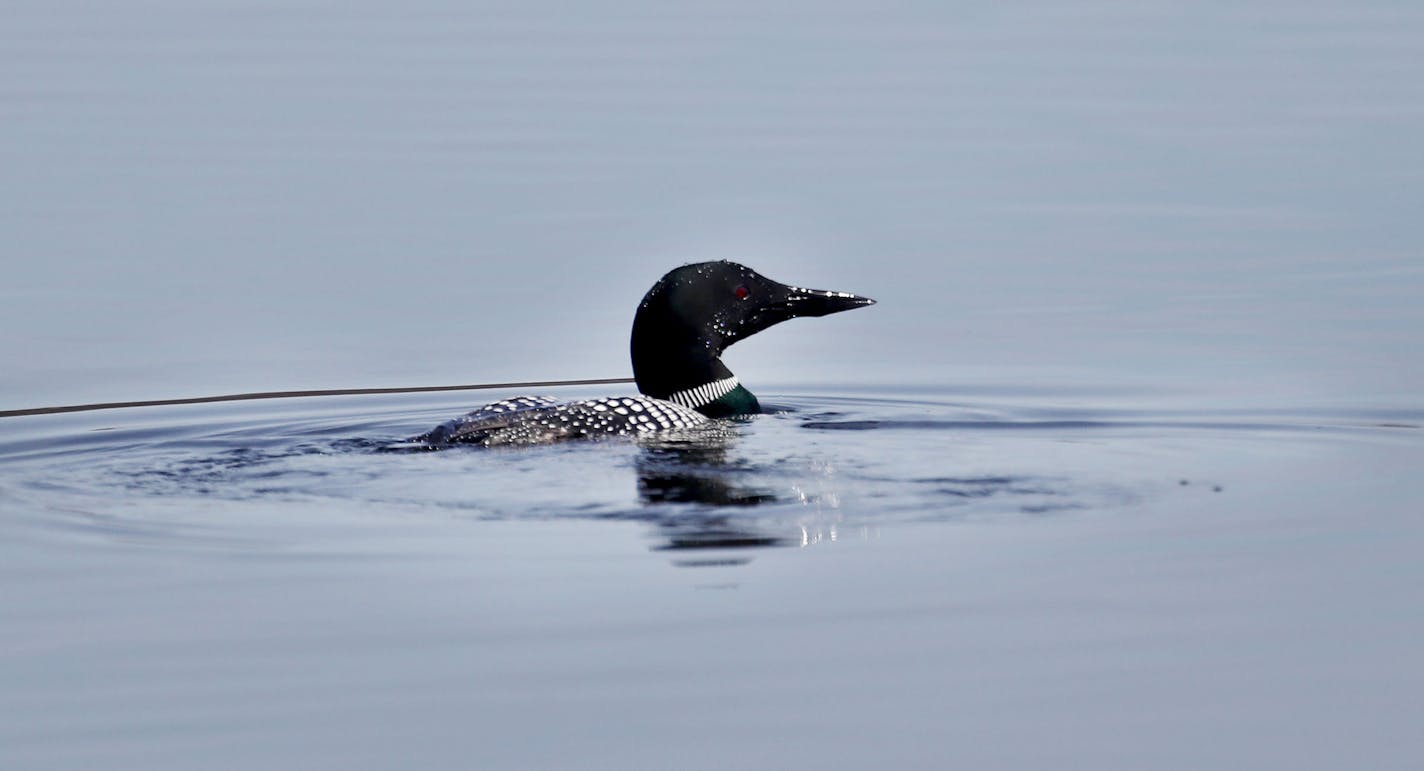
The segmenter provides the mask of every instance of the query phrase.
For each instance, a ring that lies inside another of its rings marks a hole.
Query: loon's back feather
[[[521,396],[486,405],[466,415],[443,424],[414,440],[428,445],[477,444],[486,446],[540,444],[569,439],[641,434],[656,431],[694,427],[710,420],[694,410],[669,402],[644,396],[597,398],[561,404],[550,397]]]

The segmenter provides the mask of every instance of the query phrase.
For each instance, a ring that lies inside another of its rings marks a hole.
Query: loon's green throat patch
[[[694,409],[698,409],[715,402],[740,387],[738,379],[734,375],[699,386],[669,394],[666,400],[682,406]]]
[[[700,412],[710,417],[728,417],[738,415],[745,415],[756,414],[760,412],[760,405],[754,394],[739,383],[735,388],[707,405],[699,408]]]

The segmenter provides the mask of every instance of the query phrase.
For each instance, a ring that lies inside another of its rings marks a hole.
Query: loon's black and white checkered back
[[[604,436],[635,435],[667,430],[689,428],[707,423],[708,419],[694,410],[669,402],[644,396],[597,398],[561,404],[552,398],[523,396],[492,403],[440,426],[414,440],[430,445],[469,443],[489,446],[500,445],[540,444],[567,439],[592,438]]]

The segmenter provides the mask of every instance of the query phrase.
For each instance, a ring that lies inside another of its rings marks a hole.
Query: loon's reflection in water
[[[662,542],[653,548],[660,551],[684,551],[749,548],[790,545],[794,541],[784,535],[764,531],[727,508],[740,509],[779,502],[781,498],[748,478],[755,470],[729,455],[730,442],[734,435],[729,432],[710,441],[706,436],[694,442],[662,442],[645,444],[635,459],[639,500],[649,509],[675,509],[654,515]],[[673,564],[681,567],[745,564],[751,558],[723,556],[715,558],[674,560]]]
[[[721,506],[753,506],[776,501],[776,496],[770,491],[745,483],[736,477],[745,475],[747,468],[729,460],[726,446],[702,446],[684,447],[644,447],[635,462],[639,498],[644,504],[685,503]]]

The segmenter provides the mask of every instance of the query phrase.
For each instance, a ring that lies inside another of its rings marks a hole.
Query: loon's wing
[[[465,415],[441,424],[432,430],[408,441],[434,445],[457,443],[484,443],[494,433],[514,426],[540,412],[553,410],[559,405],[556,399],[544,396],[520,396],[488,404]]]

